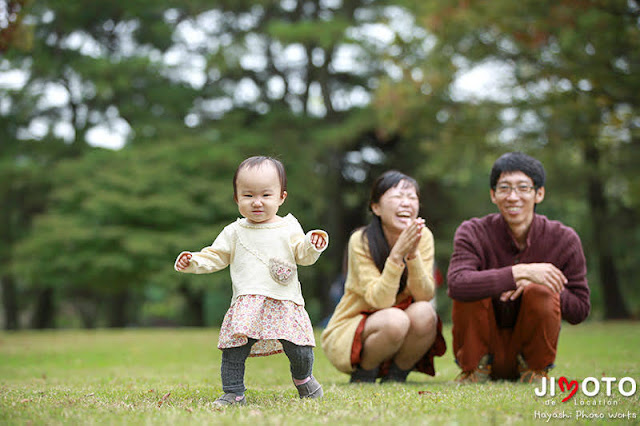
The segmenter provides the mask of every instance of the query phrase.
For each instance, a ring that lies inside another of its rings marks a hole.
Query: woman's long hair
[[[390,253],[391,248],[384,234],[380,217],[372,212],[372,219],[370,223],[363,228],[363,239],[368,242],[368,246],[370,254],[378,270],[382,273],[386,261]],[[369,208],[371,211],[371,205],[379,202],[381,197],[390,189],[398,185],[401,181],[405,181],[407,185],[411,185],[416,189],[416,193],[419,194],[419,186],[416,180],[396,170],[391,170],[384,173],[376,179],[372,187],[369,203]],[[405,268],[401,277],[398,295],[406,288],[407,272]]]

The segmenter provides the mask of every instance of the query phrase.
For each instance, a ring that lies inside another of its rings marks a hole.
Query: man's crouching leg
[[[546,371],[553,365],[556,357],[558,340],[561,324],[561,311],[559,294],[545,286],[536,284],[530,284],[524,290],[521,296],[522,300],[520,310],[516,324],[514,328],[513,343],[520,357],[521,380],[531,381],[524,377],[524,373],[542,376],[546,375]]]
[[[489,354],[491,327],[495,327],[495,320],[493,316],[491,300],[488,298],[472,302],[461,302],[453,299],[452,312],[453,328],[452,326],[454,356],[462,371],[458,380],[462,382],[482,382],[488,380],[490,375]]]

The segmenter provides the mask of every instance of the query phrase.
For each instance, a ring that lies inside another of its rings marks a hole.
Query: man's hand
[[[527,280],[536,284],[545,285],[555,292],[559,293],[563,291],[565,285],[568,281],[562,272],[557,267],[550,263],[534,263],[524,264],[525,263],[512,266],[512,273],[517,285],[520,280]]]
[[[524,279],[516,281],[516,286],[518,287],[514,290],[510,290],[502,293],[500,299],[503,303],[509,300],[513,301],[520,297],[524,290],[524,288],[532,283],[531,281]]]
[[[322,250],[327,244],[327,242],[325,238],[324,239],[324,234],[317,232],[313,232],[310,237],[310,238],[312,245],[314,245],[317,250]]]
[[[187,252],[182,254],[176,263],[176,269],[180,271],[181,271],[187,268],[190,264],[190,259],[192,258],[192,254]]]

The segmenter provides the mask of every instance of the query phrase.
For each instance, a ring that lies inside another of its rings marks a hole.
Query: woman
[[[351,382],[375,382],[378,376],[384,381],[405,382],[408,374],[413,369],[434,376],[433,357],[444,354],[446,346],[441,330],[441,323],[430,302],[434,295],[433,262],[433,237],[422,218],[418,217],[419,208],[418,185],[414,179],[397,171],[387,171],[375,181],[372,189],[369,206],[373,216],[369,225],[355,231],[350,238],[348,249],[348,268],[344,294],[322,336],[322,346],[328,358],[340,371],[351,374]]]

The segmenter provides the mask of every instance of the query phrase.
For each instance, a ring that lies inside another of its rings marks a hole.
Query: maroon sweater
[[[500,214],[494,213],[481,218],[474,218],[462,223],[456,232],[454,239],[454,251],[451,258],[448,271],[448,293],[451,298],[460,301],[473,301],[491,297],[497,310],[503,302],[499,301],[500,293],[517,288],[512,273],[512,265],[519,263],[552,263],[563,272],[568,281],[560,296],[562,317],[571,324],[577,324],[586,319],[590,311],[590,292],[586,278],[586,263],[580,239],[573,229],[557,221],[550,220],[542,215],[535,214],[527,238],[526,249],[519,250],[507,224]],[[509,301],[503,307],[508,307]]]

